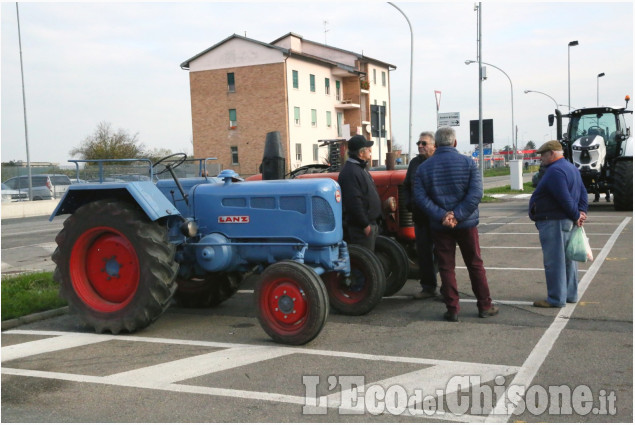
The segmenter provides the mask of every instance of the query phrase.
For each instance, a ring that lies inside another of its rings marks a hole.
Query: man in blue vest
[[[457,144],[455,130],[451,127],[441,127],[436,132],[435,137],[437,149],[433,156],[421,164],[417,170],[415,181],[415,202],[426,214],[430,221],[433,239],[438,260],[438,266],[442,284],[441,290],[447,310],[443,319],[457,323],[459,310],[459,296],[455,272],[456,249],[457,243],[467,267],[472,288],[477,301],[479,317],[486,318],[498,314],[498,307],[493,307],[485,270],[481,256],[478,232],[479,215],[478,206],[482,197],[482,179],[474,161],[470,158],[459,153],[456,148]]]

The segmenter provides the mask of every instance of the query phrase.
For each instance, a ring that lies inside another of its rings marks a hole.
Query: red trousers
[[[455,272],[456,245],[458,245],[467,268],[473,292],[477,300],[477,306],[480,311],[488,310],[492,303],[485,270],[481,256],[478,232],[476,227],[462,229],[449,229],[445,231],[437,231],[433,230],[432,234],[438,259],[438,268],[442,283],[441,290],[448,312],[456,313],[460,312],[459,297]]]

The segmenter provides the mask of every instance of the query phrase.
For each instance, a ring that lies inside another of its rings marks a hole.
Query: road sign
[[[439,121],[438,125],[441,126],[459,126],[460,124],[460,113],[458,112],[453,112],[449,113],[439,113],[438,115]]]

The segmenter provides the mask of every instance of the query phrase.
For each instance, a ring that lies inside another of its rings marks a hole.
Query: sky
[[[469,143],[469,121],[479,119],[478,64],[465,65],[465,60],[477,60],[477,14],[472,1],[419,2],[394,2],[411,21],[413,34],[412,135],[409,149],[410,71],[411,35],[407,21],[397,9],[383,1],[295,2],[121,2],[99,3],[19,2],[30,161],[49,161],[65,164],[73,150],[104,121],[137,137],[149,149],[165,149],[192,154],[192,129],[188,71],[180,70],[180,63],[235,33],[268,43],[292,31],[307,39],[359,53],[397,66],[391,75],[392,130],[394,142],[414,155],[419,132],[436,128],[437,106],[434,91],[441,91],[439,113],[460,113],[460,126],[456,127],[459,151],[466,152],[474,148]],[[555,127],[549,127],[547,117],[555,108],[554,101],[540,93],[524,93],[525,89],[542,92],[554,98],[562,111],[567,111],[569,63],[572,107],[596,106],[598,93],[600,105],[623,106],[625,94],[633,97],[633,2],[551,2],[487,1],[482,3],[482,60],[504,71],[487,66],[487,78],[482,85],[483,118],[494,120],[494,150],[513,144],[512,108],[520,149],[530,140],[538,146],[555,137]],[[1,160],[27,160],[16,10],[15,2],[0,3],[1,116]],[[577,40],[580,45],[568,48],[568,42]]]

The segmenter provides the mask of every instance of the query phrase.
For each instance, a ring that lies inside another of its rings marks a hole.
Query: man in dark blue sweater
[[[582,226],[587,217],[588,195],[577,168],[563,157],[563,146],[557,141],[548,141],[536,151],[541,155],[541,161],[546,170],[530,199],[529,206],[529,218],[534,221],[538,230],[543,253],[543,259],[548,293],[547,299],[534,302],[534,306],[545,308],[566,306],[566,302],[575,303],[578,299],[578,282],[577,263],[566,258],[565,249],[575,226]]]

